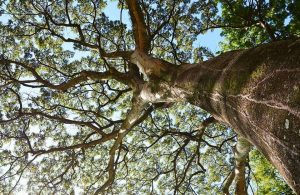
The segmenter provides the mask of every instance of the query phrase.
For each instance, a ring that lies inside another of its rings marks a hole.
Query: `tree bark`
[[[239,136],[237,140],[237,143],[234,150],[235,150],[234,154],[235,162],[234,168],[226,180],[222,189],[224,195],[230,195],[229,190],[230,186],[234,183],[232,182],[235,181],[235,194],[238,195],[247,195],[247,190],[245,172],[247,163],[249,159],[249,153],[251,149],[251,144],[244,138]]]
[[[235,155],[234,153],[235,161],[235,170],[234,168],[235,173],[235,177],[234,179],[236,183],[235,190],[235,194],[238,195],[247,195],[247,190],[245,172],[246,164],[248,160],[250,149],[251,151],[251,145],[247,140],[242,137],[238,137],[237,143],[235,147]]]
[[[153,102],[163,102],[186,101],[202,108],[212,114],[215,119],[226,124],[232,128],[241,136],[245,138],[260,150],[266,157],[277,169],[293,190],[300,195],[300,39],[295,40],[288,40],[278,41],[263,45],[250,49],[227,52],[210,60],[197,64],[186,64],[178,67],[174,70],[175,65],[172,66],[164,61],[146,56],[140,52],[135,52],[133,56],[133,63],[138,64],[150,78],[142,88],[140,95],[144,101]],[[165,64],[157,68],[160,70],[150,70],[157,67],[156,64]]]
[[[230,126],[239,134],[244,137],[259,149],[278,170],[293,190],[300,195],[300,40],[286,40],[263,45],[252,49],[244,50],[239,50],[225,53],[213,59],[200,64],[180,67],[173,85],[185,92],[187,101],[208,111],[218,120]]]

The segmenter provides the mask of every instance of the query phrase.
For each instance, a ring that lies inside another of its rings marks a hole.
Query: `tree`
[[[278,172],[274,170],[274,169],[265,158],[263,158],[262,154],[261,156],[257,150],[253,150],[250,154],[250,158],[249,162],[254,169],[253,172],[254,170],[255,179],[258,180],[257,182],[259,186],[258,187],[257,194],[292,194],[292,189],[288,188],[286,183],[282,182],[277,182],[280,180]]]
[[[106,1],[50,1],[20,1],[1,1],[2,13],[7,16],[7,21],[1,24],[1,138],[2,153],[0,160],[2,166],[1,185],[4,193],[13,192],[24,175],[28,180],[29,192],[74,193],[74,189],[83,189],[87,193],[120,193],[125,191],[129,193],[197,193],[202,192],[219,193],[222,187],[224,194],[234,190],[236,194],[245,194],[251,183],[251,174],[248,161],[251,144],[258,148],[275,167],[295,192],[300,194],[300,87],[300,68],[299,14],[297,10],[300,6],[298,1],[233,1],[229,0],[211,1],[179,1],[133,0],[119,1],[120,20],[112,21],[103,13]],[[211,52],[202,47],[192,47],[198,35],[214,28],[222,28],[225,39],[222,50],[238,49],[213,57]],[[124,21],[127,13],[131,21],[130,26]],[[203,55],[210,59],[205,61]]]

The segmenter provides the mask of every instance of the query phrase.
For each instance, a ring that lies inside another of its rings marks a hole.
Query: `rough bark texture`
[[[289,40],[287,41],[280,41],[263,45],[253,49],[228,52],[201,64],[182,67],[178,74],[174,85],[185,90],[189,102],[202,108],[208,111],[217,119],[232,127],[236,132],[246,138],[261,151],[267,157],[298,195],[300,192],[300,40]]]

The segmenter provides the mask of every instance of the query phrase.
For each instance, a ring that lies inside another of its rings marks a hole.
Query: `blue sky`
[[[220,49],[218,43],[224,39],[220,36],[221,31],[220,29],[216,29],[213,31],[209,31],[206,33],[202,35],[199,35],[198,38],[197,42],[202,46],[208,47],[209,49],[215,53]]]

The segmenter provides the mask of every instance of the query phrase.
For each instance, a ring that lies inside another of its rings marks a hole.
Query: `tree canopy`
[[[260,44],[298,37],[300,33],[300,2],[295,0],[217,0],[182,1],[172,0],[119,0],[116,12],[119,16],[119,20],[111,20],[103,10],[115,1],[93,0],[89,1],[77,0],[2,0],[0,4],[1,8],[0,39],[0,139],[0,188],[4,194],[17,192],[26,188],[26,192],[46,194],[102,193],[115,194],[219,194],[227,186],[229,192],[235,192],[234,185],[229,182],[232,171],[236,165],[234,155],[237,136],[234,131],[220,123],[207,112],[184,101],[172,102],[142,102],[139,98],[142,86],[150,82],[154,83],[151,87],[155,88],[155,80],[172,80],[166,75],[156,79],[156,73],[150,74],[133,61],[136,48],[150,55],[157,60],[159,74],[165,71],[165,67],[196,63],[215,57],[215,53],[200,44],[198,36],[215,29],[221,29],[224,40],[218,53],[238,49],[251,48]],[[267,161],[254,149],[247,158],[245,177],[248,193],[276,194],[281,193],[289,194],[293,193]]]

